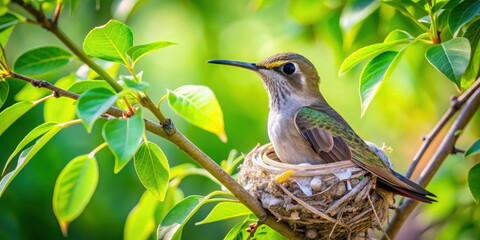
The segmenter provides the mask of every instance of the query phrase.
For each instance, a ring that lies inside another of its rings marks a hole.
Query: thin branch
[[[61,2],[58,2],[55,9],[53,21],[53,25],[57,26],[58,24],[59,19],[60,15],[63,5]]]
[[[428,135],[424,139],[422,144],[415,156],[406,174],[406,177],[410,178],[415,170],[420,160],[424,155],[427,150],[430,146],[433,141],[438,135],[443,128],[445,127],[448,122],[470,97],[474,92],[476,90],[480,88],[480,79],[477,79],[471,87],[461,95],[457,98],[453,97],[449,108]]]
[[[428,166],[422,173],[417,183],[422,186],[426,186],[431,180],[446,158],[451,153],[455,146],[455,144],[460,135],[459,132],[462,132],[474,115],[480,106],[480,88],[477,87],[475,91],[471,95],[466,102],[459,115],[450,128],[448,132],[430,161]],[[392,218],[386,231],[388,236],[394,239],[396,235],[405,221],[417,205],[419,203],[411,199],[406,199],[396,210],[394,217]],[[480,82],[478,78],[476,83]],[[384,235],[383,239],[385,239]]]
[[[251,195],[217,164],[207,155],[203,152],[180,132],[177,130],[171,135],[166,134],[164,130],[165,126],[144,119],[146,130],[156,135],[166,139],[173,143],[200,165],[221,183],[241,202],[253,212],[260,220],[289,239],[300,239],[295,232],[291,230],[289,226],[283,223],[278,222],[274,217],[268,214],[262,206],[260,202]],[[66,97],[74,99],[78,99],[79,95],[65,90],[51,84],[51,83],[41,80],[34,79],[17,73],[11,73],[9,77],[28,82],[37,87],[49,89],[58,97]],[[123,117],[123,111],[117,108],[111,107],[106,113],[112,116],[119,117]],[[169,127],[173,128],[173,124]]]

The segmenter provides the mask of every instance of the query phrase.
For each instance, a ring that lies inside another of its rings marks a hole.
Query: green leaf
[[[131,210],[126,220],[124,231],[124,240],[149,239],[150,235],[151,235],[155,228],[155,221],[154,214],[156,209],[160,202],[149,191],[145,191],[137,205]]]
[[[18,17],[10,13],[7,13],[0,16],[0,44],[5,47],[15,26],[21,21]]]
[[[82,80],[76,82],[70,86],[67,90],[71,92],[79,94],[84,92],[90,89],[99,88],[103,88],[107,89],[112,92],[115,92],[113,88],[105,81],[93,80]]]
[[[384,41],[384,43],[395,41],[404,40],[408,40],[413,41],[415,38],[409,33],[403,30],[395,29],[397,30],[394,30],[388,34]]]
[[[414,39],[408,37],[408,35],[404,35],[409,38],[397,40],[391,40],[398,38],[400,35],[398,30],[394,31],[395,36],[388,35],[384,43],[380,43],[367,46],[360,49],[356,51],[347,57],[342,64],[339,71],[339,76],[352,68],[359,63],[380,53],[388,50],[394,47],[412,42]]]
[[[188,220],[197,212],[204,202],[202,196],[191,195],[186,198],[173,207],[167,214],[162,221],[158,227],[157,232],[157,239],[168,240],[174,239],[175,240],[180,240],[183,227]]]
[[[477,139],[476,142],[475,142],[466,150],[464,155],[465,157],[466,158],[480,153],[480,139]]]
[[[9,91],[9,87],[8,82],[4,80],[0,80],[0,108],[2,107],[6,100],[8,96]]]
[[[68,224],[77,218],[83,211],[89,202],[97,186],[99,176],[97,163],[94,156],[82,155],[75,158],[67,164],[58,177],[55,186],[53,196],[53,210],[62,230],[63,235],[66,236],[68,229]]]
[[[95,28],[88,33],[83,43],[83,48],[88,56],[97,58],[108,61],[112,61],[122,63],[128,66],[128,62],[126,56],[127,50],[133,46],[133,34],[130,28],[126,25],[116,20],[110,20],[107,24]]]
[[[0,114],[0,135],[2,135],[5,130],[9,127],[19,118],[34,106],[35,106],[35,102],[19,102],[3,110]]]
[[[357,0],[353,1],[347,2],[346,6],[344,7],[340,17],[340,25],[344,31],[348,31],[351,27],[357,24],[365,19],[373,13],[380,5],[379,1],[373,0]]]
[[[456,35],[459,29],[480,13],[480,1],[476,0],[465,0],[451,10],[449,16],[448,20],[448,24],[450,32],[454,35]]]
[[[145,129],[144,123],[140,109],[132,117],[125,119],[114,119],[109,121],[105,124],[103,128],[102,133],[104,139],[108,144],[108,145],[115,157],[115,163],[114,172],[117,173],[129,162],[137,151],[140,146],[143,134]]]
[[[149,87],[150,86],[148,82],[143,82],[141,81],[143,73],[143,71],[138,74],[137,75],[135,79],[133,76],[127,75],[121,75],[120,78],[120,84],[125,88],[129,88],[134,90],[138,92],[138,91],[142,92],[146,91]]]
[[[471,56],[469,64],[462,78],[462,88],[467,89],[476,79],[478,75],[480,67],[480,50],[478,46],[480,39],[480,18],[472,23],[467,29],[464,35],[464,37],[468,39],[471,45]]]
[[[35,144],[25,150],[20,154],[16,168],[5,176],[0,183],[0,198],[8,186],[14,178],[23,168],[31,159],[45,144],[50,141],[52,137],[56,135],[60,130],[66,126],[62,124],[58,124],[53,127],[41,137],[37,140]]]
[[[135,46],[131,47],[127,52],[128,56],[130,57],[132,61],[132,65],[136,65],[134,64],[142,57],[147,54],[165,47],[175,44],[175,43],[164,41],[157,41],[159,42],[155,42],[147,44]]]
[[[227,234],[224,238],[224,240],[242,240],[246,239],[250,235],[245,229],[249,228],[249,225],[258,221],[258,219],[252,214],[245,219],[234,226]]]
[[[438,70],[459,87],[460,87],[461,79],[462,75],[464,74],[469,62],[470,58],[470,54],[471,50],[469,42],[466,38],[461,37],[452,39],[441,44],[430,47],[426,52],[426,57],[429,62]]]
[[[80,1],[81,0],[69,0],[70,4],[70,15],[74,15],[73,14],[78,6],[78,5]]]
[[[88,132],[90,132],[96,120],[103,114],[114,104],[118,97],[118,95],[105,88],[96,88],[85,91],[79,98],[77,102],[77,114],[79,118],[81,118]]]
[[[17,73],[24,74],[39,74],[47,72],[58,68],[70,62],[72,58],[72,54],[58,47],[52,46],[47,46],[33,49],[28,51],[24,53],[15,61],[14,65],[14,69]]]
[[[235,202],[220,202],[215,206],[207,216],[206,218],[201,221],[196,223],[196,225],[204,224],[213,222],[220,221],[231,218],[252,214],[252,212],[246,207],[243,204]]]
[[[46,122],[50,121],[59,122],[66,122],[75,119],[75,100],[65,97],[61,97],[59,98],[51,98],[45,101],[44,110],[44,121]],[[66,89],[72,85],[76,80],[76,76],[73,74],[71,74],[65,77],[64,77],[56,82],[54,85],[62,89]]]
[[[170,210],[170,209],[185,198],[184,194],[177,186],[171,185],[168,189],[164,201],[160,202],[159,203],[155,211],[155,221],[156,223],[161,222],[161,221],[166,215]]]
[[[401,58],[403,52],[387,51],[380,54],[371,60],[362,71],[359,88],[361,101],[361,115],[363,116],[368,107],[379,88],[384,81],[388,79],[391,73],[395,68]]]
[[[251,238],[251,240],[288,240],[284,236],[267,226],[268,225],[262,224],[264,225],[261,225],[256,229],[254,237]]]
[[[213,92],[208,87],[192,85],[188,85],[180,87],[173,91],[168,91],[168,98],[169,104],[174,111],[182,117],[192,124],[217,135],[225,143],[227,139],[224,128],[223,114],[219,104]]]
[[[474,199],[477,204],[480,204],[480,163],[478,163],[475,165],[469,170],[468,175],[468,185],[471,193]]]
[[[2,173],[3,174],[12,160],[19,152],[25,148],[25,146],[42,135],[48,131],[52,129],[52,127],[56,125],[58,123],[52,122],[46,122],[31,130],[22,140],[17,146],[13,153],[10,155],[6,163]]]
[[[168,187],[169,179],[169,167],[167,158],[159,146],[154,143],[145,141],[140,147],[134,156],[134,163],[137,174],[140,180],[146,189],[152,193],[158,200],[163,201]]]

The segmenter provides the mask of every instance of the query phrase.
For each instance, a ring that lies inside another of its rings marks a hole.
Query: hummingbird
[[[262,79],[269,98],[268,133],[269,138],[280,161],[292,164],[322,164],[350,160],[362,168],[379,178],[379,186],[398,194],[426,203],[436,202],[435,195],[395,171],[383,161],[334,109],[329,105],[319,90],[320,78],[314,65],[305,57],[296,53],[287,52],[274,55],[256,63],[227,60],[211,60],[207,63],[230,65],[243,68],[256,72]]]

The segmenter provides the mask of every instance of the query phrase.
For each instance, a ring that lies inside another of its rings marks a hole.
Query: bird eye
[[[282,71],[283,69],[283,71],[286,75],[290,75],[294,73],[296,69],[295,70],[295,65],[292,63],[289,62],[284,65]]]

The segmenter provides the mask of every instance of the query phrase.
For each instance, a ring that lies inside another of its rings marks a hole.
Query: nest
[[[249,153],[240,171],[239,180],[248,192],[261,201],[262,205],[280,221],[288,223],[292,229],[301,235],[303,239],[351,239],[357,237],[368,237],[367,230],[372,229],[381,229],[381,225],[388,219],[388,210],[393,206],[394,200],[392,193],[376,187],[376,177],[358,166],[351,161],[344,161],[326,164],[314,165],[294,165],[279,162],[271,143],[256,148]]]

